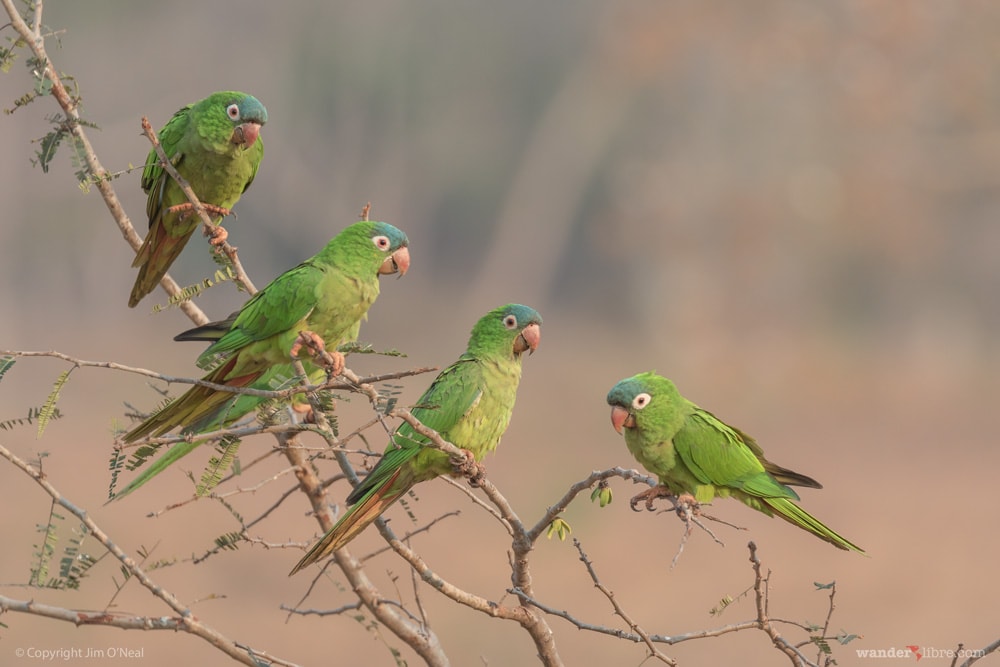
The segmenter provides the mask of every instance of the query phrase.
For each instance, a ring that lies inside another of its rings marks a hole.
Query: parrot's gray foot
[[[663,498],[670,499],[676,505],[676,498],[667,486],[661,484],[648,489],[632,497],[629,502],[630,508],[634,511],[642,511],[637,507],[640,502],[644,502],[646,511],[654,511],[654,503],[656,499]]]
[[[306,348],[314,359],[327,370],[328,376],[332,378],[341,374],[345,367],[345,356],[338,351],[328,352],[325,347],[325,343],[319,335],[308,330],[300,332],[290,351],[290,355],[293,359],[297,359],[302,349]]]
[[[463,456],[452,457],[450,461],[456,474],[468,478],[469,484],[474,487],[478,487],[481,482],[485,479],[486,469],[484,465],[476,461],[472,452],[462,449]]]

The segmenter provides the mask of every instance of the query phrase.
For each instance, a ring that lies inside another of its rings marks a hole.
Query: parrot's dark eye
[[[641,410],[649,404],[651,400],[651,396],[647,393],[640,393],[633,399],[632,403],[632,407],[636,410]]]
[[[372,238],[372,242],[377,248],[381,250],[386,251],[390,249],[391,245],[390,239],[387,236],[381,235]]]
[[[238,120],[240,117],[240,111],[239,107],[235,102],[227,107],[226,112],[229,118],[233,120]]]
[[[518,327],[517,317],[512,314],[504,317],[503,323],[507,330],[512,330]]]

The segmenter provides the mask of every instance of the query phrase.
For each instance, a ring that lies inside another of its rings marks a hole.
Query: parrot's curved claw
[[[452,457],[450,460],[456,474],[467,477],[470,485],[476,488],[485,479],[486,469],[484,465],[476,461],[472,452],[462,449],[463,456]]]
[[[212,228],[211,232],[205,231],[205,236],[212,236],[209,240],[210,245],[217,248],[225,243],[228,238],[228,231],[220,225],[217,225]]]
[[[630,508],[634,511],[642,511],[637,507],[640,502],[644,502],[646,511],[654,511],[654,503],[656,499],[663,498],[670,499],[675,506],[677,505],[676,499],[670,489],[664,485],[661,484],[648,489],[632,497],[629,502]]]
[[[315,359],[318,364],[326,368],[329,379],[341,374],[345,367],[345,356],[338,351],[330,352],[326,350],[324,341],[319,335],[311,331],[300,331],[290,351],[290,356],[294,359],[298,359],[300,353],[304,347],[309,351],[309,355]]]
[[[301,423],[313,424],[316,423],[314,412],[310,404],[294,402],[291,404],[291,408],[295,415],[297,420]]]
[[[684,493],[674,499],[674,509],[679,518],[690,524],[692,518],[701,515],[701,505],[692,494]]]

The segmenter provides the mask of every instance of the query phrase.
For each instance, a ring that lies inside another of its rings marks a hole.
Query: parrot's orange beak
[[[397,250],[384,260],[378,271],[379,274],[384,275],[399,273],[401,276],[406,274],[410,264],[410,259],[408,249],[404,246]]]
[[[617,433],[621,434],[624,428],[633,428],[635,425],[635,418],[627,409],[619,405],[612,406],[611,419],[612,424]]]
[[[245,149],[250,147],[257,141],[261,126],[258,122],[249,121],[237,126],[234,130],[231,140],[232,144],[242,145]]]
[[[520,354],[528,350],[530,355],[539,347],[541,334],[539,324],[532,323],[522,329],[514,344],[514,350],[516,354]]]

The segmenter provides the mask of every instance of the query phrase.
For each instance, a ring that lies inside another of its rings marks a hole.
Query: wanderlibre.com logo
[[[861,658],[884,659],[914,659],[919,662],[923,659],[945,659],[980,658],[985,657],[985,651],[981,649],[965,649],[960,645],[955,649],[945,649],[916,645],[908,645],[901,647],[855,649],[857,657]]]

